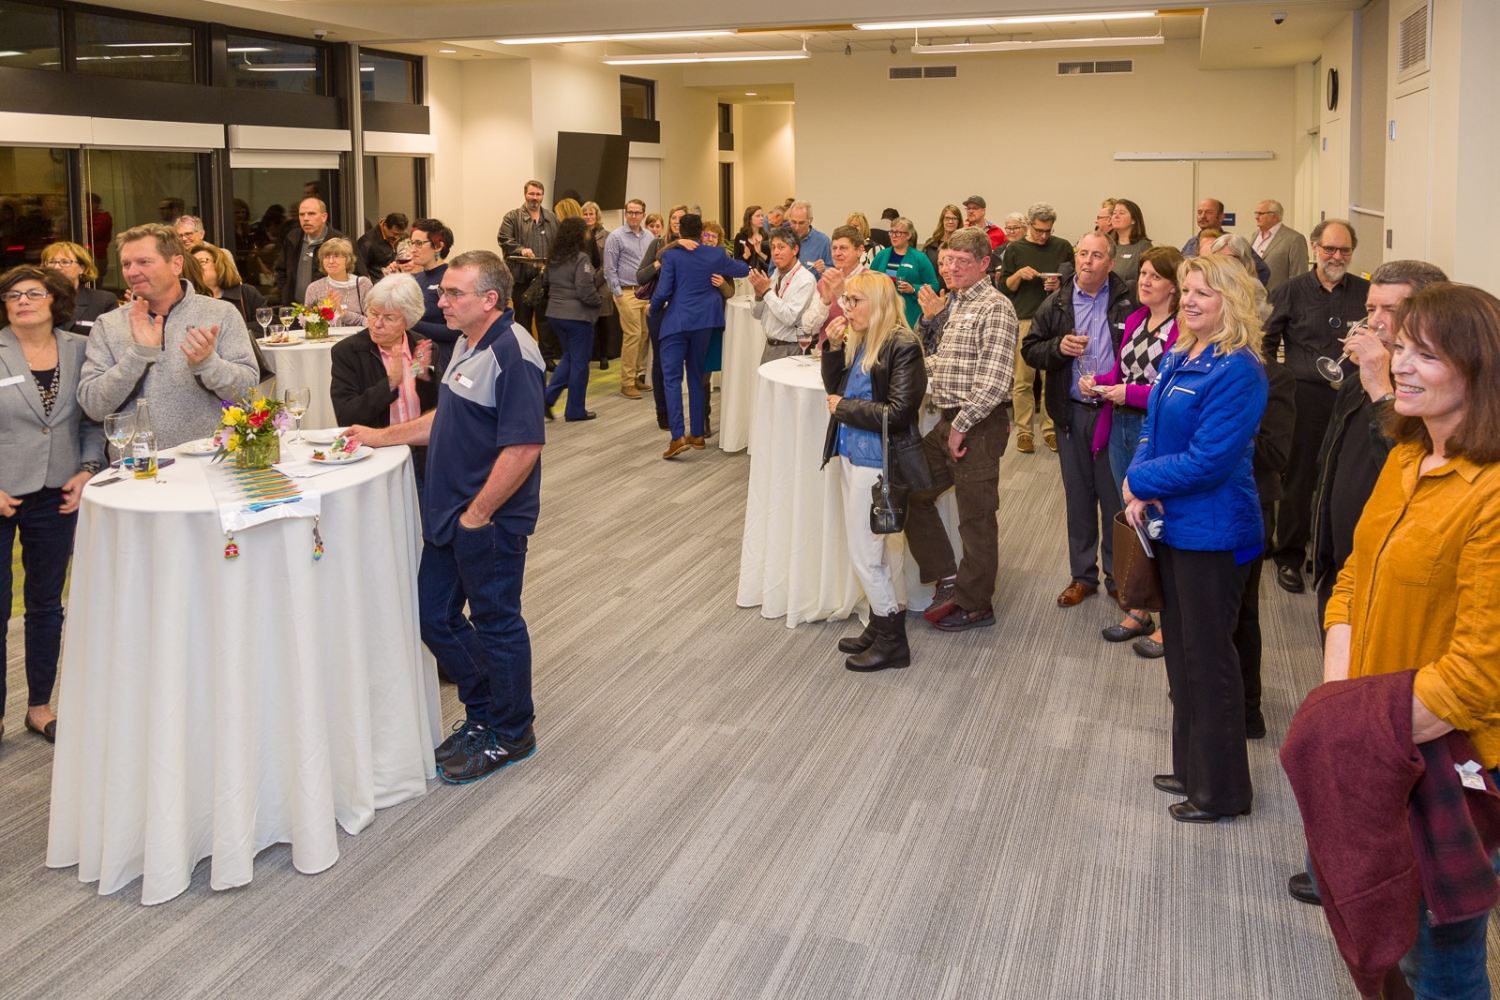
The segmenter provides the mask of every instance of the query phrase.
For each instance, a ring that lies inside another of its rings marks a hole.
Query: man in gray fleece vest
[[[248,331],[238,310],[226,302],[195,293],[191,283],[181,278],[184,248],[174,229],[163,224],[147,224],[130,229],[119,237],[121,270],[135,299],[128,307],[107,314],[94,324],[76,392],[83,410],[97,421],[142,397],[150,403],[152,425],[160,450],[212,434],[220,424],[221,400],[240,401],[257,385],[259,373]]]

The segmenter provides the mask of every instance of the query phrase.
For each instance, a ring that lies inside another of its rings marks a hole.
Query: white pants
[[[855,465],[839,455],[844,503],[845,532],[851,562],[869,603],[872,615],[889,616],[899,609],[887,554],[887,537],[870,532],[870,510],[872,499],[872,488],[881,474],[879,469]],[[891,536],[900,543],[902,535]]]

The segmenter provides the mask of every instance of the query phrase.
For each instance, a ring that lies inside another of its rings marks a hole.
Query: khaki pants
[[[1033,418],[1040,412],[1042,433],[1053,432],[1053,422],[1044,405],[1039,406],[1037,396],[1033,387],[1037,371],[1026,363],[1020,349],[1020,343],[1030,329],[1032,319],[1019,320],[1019,332],[1015,362],[1012,400],[1015,424],[1018,434],[1032,434]],[[1043,372],[1041,384],[1044,390],[1046,376]]]
[[[622,333],[620,364],[622,387],[633,385],[644,370],[644,363],[649,342],[646,327],[646,313],[649,305],[647,301],[636,298],[633,288],[628,288],[623,295],[615,297]]]

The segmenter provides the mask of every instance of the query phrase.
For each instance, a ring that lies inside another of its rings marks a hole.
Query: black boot
[[[872,614],[869,622],[858,636],[841,638],[838,643],[839,652],[847,654],[861,653],[873,646],[877,633],[875,616]]]
[[[904,668],[910,664],[910,652],[905,629],[905,611],[899,609],[889,616],[871,616],[871,623],[876,629],[875,641],[868,650],[850,657],[846,661],[846,669],[859,672],[870,672],[890,668]]]

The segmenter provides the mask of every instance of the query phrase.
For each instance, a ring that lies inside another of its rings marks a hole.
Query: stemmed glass
[[[797,341],[799,345],[802,354],[806,355],[811,342],[811,336],[809,332],[803,329],[799,329]]]
[[[114,445],[119,459],[110,465],[113,468],[122,466],[129,445],[135,433],[135,412],[131,410],[109,414],[105,417],[104,428],[107,439]]]
[[[309,388],[303,387],[294,389],[288,389],[284,391],[284,398],[288,409],[295,418],[296,440],[299,444],[302,439],[300,429],[301,422],[310,404],[311,392]]]
[[[1080,383],[1085,379],[1093,379],[1097,376],[1096,366],[1096,359],[1091,355],[1083,355],[1075,359]],[[1084,390],[1080,384],[1080,392],[1084,395],[1093,395],[1096,390],[1092,388]]]
[[[274,316],[273,310],[268,306],[262,306],[256,310],[255,317],[256,322],[262,329],[262,340],[267,336],[268,328]]]
[[[280,322],[283,327],[290,327],[297,311],[291,306],[282,306],[279,310],[279,316]]]
[[[1341,382],[1346,376],[1342,363],[1351,357],[1350,352],[1346,349],[1337,358],[1325,357],[1319,357],[1316,362],[1316,368],[1320,375],[1331,382]],[[1367,320],[1362,320],[1350,327],[1349,332],[1340,342],[1345,344],[1349,337],[1359,333],[1366,332],[1371,329]]]

